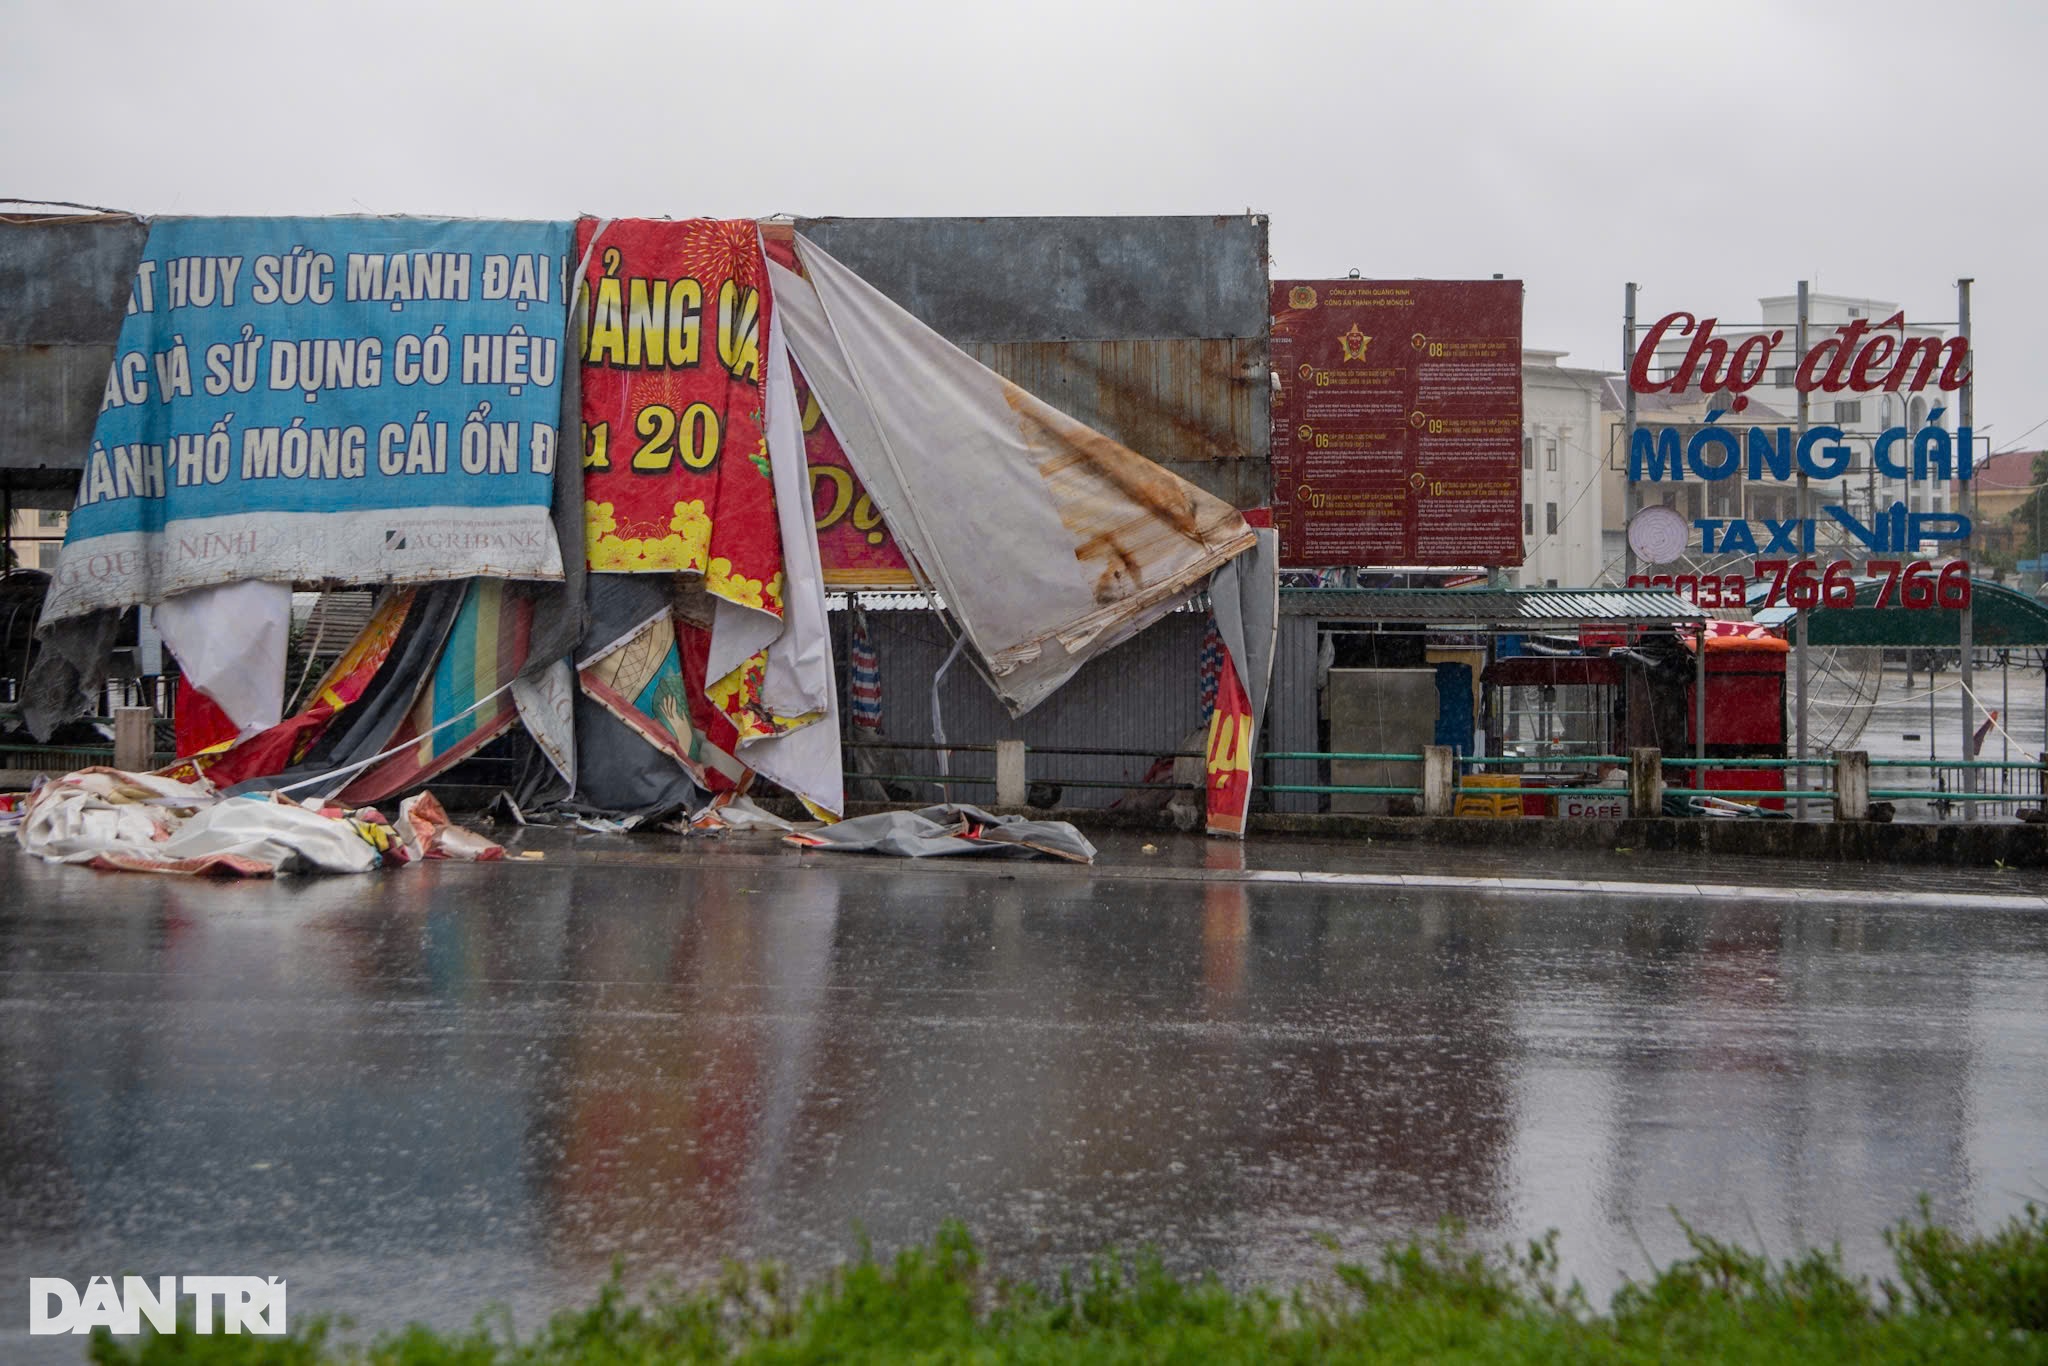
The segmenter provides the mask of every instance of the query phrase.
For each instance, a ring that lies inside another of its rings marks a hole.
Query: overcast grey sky
[[[1200,3],[1196,0],[969,3],[399,3],[211,5],[0,0],[0,195],[59,197],[152,213],[360,212],[565,217],[584,210],[614,215],[1269,213],[1276,276],[1517,276],[1527,281],[1526,342],[1570,351],[1568,363],[1616,368],[1623,282],[1641,281],[1648,318],[1679,307],[1742,321],[1803,276],[1822,290],[1898,299],[1914,318],[1952,319],[1955,277],[1975,276],[1978,422],[1996,448],[2047,445],[2048,373],[2040,242],[2048,215],[2038,74],[2048,56],[2048,6],[2033,2],[1656,4],[1653,0],[1474,3]]]

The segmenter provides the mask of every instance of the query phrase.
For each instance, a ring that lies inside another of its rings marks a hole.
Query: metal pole
[[[1625,493],[1625,567],[1624,588],[1638,570],[1636,553],[1626,534],[1626,526],[1638,510],[1640,493],[1630,475],[1629,453],[1632,449],[1637,422],[1637,397],[1632,385],[1627,380],[1637,343],[1636,312],[1637,283],[1629,282],[1625,287],[1624,351],[1622,361],[1624,392],[1623,468]]]
[[[1705,759],[1706,696],[1707,688],[1706,651],[1707,623],[1703,621],[1697,624],[1695,680],[1694,735],[1693,758]],[[1705,786],[1705,769],[1695,769],[1696,777],[1695,786]]]
[[[1809,609],[1799,609],[1794,618],[1795,707],[1795,759],[1802,762],[1793,771],[1796,790],[1803,791],[1808,787],[1803,767],[1808,745]],[[1809,283],[1802,279],[1797,286],[1796,354],[1803,360],[1809,349]],[[1808,478],[1802,465],[1797,477],[1796,495],[1796,516],[1803,531],[1809,517]],[[1808,393],[1802,388],[1797,394],[1796,423],[1798,438],[1802,447],[1808,429],[1810,402]],[[1795,799],[1795,815],[1802,820],[1807,816],[1806,799]]]
[[[1959,628],[1961,700],[1961,756],[1966,761],[1974,757],[1972,746],[1974,732],[1973,605],[1966,605],[1961,612]],[[1971,278],[1957,280],[1958,334],[1967,345],[1971,328]],[[1967,371],[1960,394],[1959,432],[1973,429],[1973,379]],[[1974,505],[1971,481],[1959,481],[1959,513],[1967,520]],[[1975,768],[1961,769],[1963,791],[1973,794],[1977,787]],[[1971,559],[1971,535],[1966,534],[1962,544],[1962,559]],[[1975,819],[1975,804],[1966,804],[1963,811],[1965,821]],[[1953,456],[1958,462],[1954,472],[1959,473],[1960,453]]]

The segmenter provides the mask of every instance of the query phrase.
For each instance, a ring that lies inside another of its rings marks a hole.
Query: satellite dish
[[[1673,508],[1661,505],[1643,507],[1630,519],[1627,528],[1628,543],[1640,559],[1650,564],[1666,564],[1678,559],[1685,553],[1689,532],[1688,524],[1682,515]]]

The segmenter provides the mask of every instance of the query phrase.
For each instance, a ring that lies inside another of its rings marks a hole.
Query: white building
[[[1601,389],[1610,372],[1561,366],[1565,352],[1523,349],[1523,432],[1522,487],[1525,560],[1515,578],[1521,586],[1587,587],[1599,580],[1603,566],[1601,473],[1607,459]]]
[[[13,568],[54,570],[69,513],[60,511],[17,508],[12,510],[8,527],[7,548]],[[0,572],[4,572],[6,565],[0,563]]]
[[[1808,421],[1840,427],[1856,455],[1845,482],[1821,491],[1830,496],[1813,501],[1840,501],[1853,513],[1866,517],[1872,500],[1884,507],[1903,499],[1912,511],[1937,512],[1950,509],[1949,481],[1934,479],[1904,483],[1886,481],[1875,473],[1870,451],[1878,433],[1893,426],[1905,426],[1910,433],[1929,425],[1931,414],[1940,411],[1933,424],[1953,432],[1958,425],[1957,397],[1931,388],[1919,394],[1811,394]],[[1904,312],[1895,301],[1808,292],[1808,347],[1856,321],[1865,319],[1873,329],[1901,339],[1947,338],[1948,330],[1907,323],[1887,328],[1878,325]],[[1784,414],[1795,414],[1799,397],[1794,381],[1798,358],[1773,369],[1766,388],[1760,386],[1756,394]],[[1759,298],[1764,327],[1786,331],[1788,357],[1796,335],[1798,298],[1795,294]]]

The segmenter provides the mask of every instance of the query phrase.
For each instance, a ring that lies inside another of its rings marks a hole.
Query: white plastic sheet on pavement
[[[222,799],[211,785],[187,784],[156,776],[101,768],[82,770],[41,788],[29,804],[18,836],[22,849],[47,861],[179,872],[231,871],[242,875],[304,871],[360,874],[378,866],[381,857],[347,822],[268,795]]]

